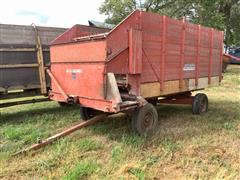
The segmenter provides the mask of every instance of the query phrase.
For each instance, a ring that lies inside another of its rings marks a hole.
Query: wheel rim
[[[206,98],[203,98],[200,104],[200,111],[201,113],[206,112],[207,108],[207,102]]]
[[[150,113],[146,113],[146,114],[142,120],[141,122],[141,126],[142,130],[146,130],[150,128],[152,126],[154,119],[153,114],[149,112]]]

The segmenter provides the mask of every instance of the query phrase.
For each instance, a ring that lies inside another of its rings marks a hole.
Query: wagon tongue
[[[11,156],[16,156],[22,154],[24,154],[31,151],[35,151],[41,148],[46,146],[51,143],[52,143],[57,140],[66,136],[80,129],[94,124],[100,121],[105,119],[107,116],[107,114],[101,114],[99,115],[94,117],[88,120],[75,125],[67,129],[48,138],[44,140],[39,141],[38,143],[34,144],[33,145],[14,154]]]

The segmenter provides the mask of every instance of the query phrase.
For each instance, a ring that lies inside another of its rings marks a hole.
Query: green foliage
[[[122,20],[130,13],[135,9],[137,8],[137,5],[135,0],[105,0],[105,1],[99,9],[101,13],[106,15],[110,17],[106,19],[106,23],[115,24],[119,23]]]
[[[100,13],[104,14],[108,16],[105,22],[116,24],[126,17],[129,13],[136,9],[140,9],[170,16],[171,17],[179,19],[185,16],[187,17],[188,21],[195,23],[201,24],[205,26],[216,28],[225,31],[225,43],[228,45],[240,45],[240,7],[240,0],[207,0],[209,1],[202,0],[198,1],[186,0],[142,0],[105,0],[100,9]]]

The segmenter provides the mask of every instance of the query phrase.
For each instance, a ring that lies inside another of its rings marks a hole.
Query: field
[[[93,126],[78,131],[69,136],[50,145],[34,154],[23,155],[16,157],[12,157],[11,154],[34,143],[39,139],[45,138],[81,120],[78,106],[66,107],[61,107],[55,102],[49,102],[17,106],[1,109],[0,122],[0,179],[97,179],[232,179],[240,179],[240,66],[230,66],[224,75],[224,79],[221,86],[207,89],[203,92],[209,96],[209,112],[200,116],[192,115],[190,106],[176,105],[160,105],[157,107],[159,115],[159,125],[157,133],[150,137],[140,137],[132,134],[127,125],[126,120],[123,114],[115,115]]]

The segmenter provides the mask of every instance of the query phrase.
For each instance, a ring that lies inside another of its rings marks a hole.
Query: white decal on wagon
[[[66,73],[82,73],[82,69],[66,69]]]
[[[195,71],[196,67],[195,69],[195,64],[185,64],[183,68],[183,71]]]

